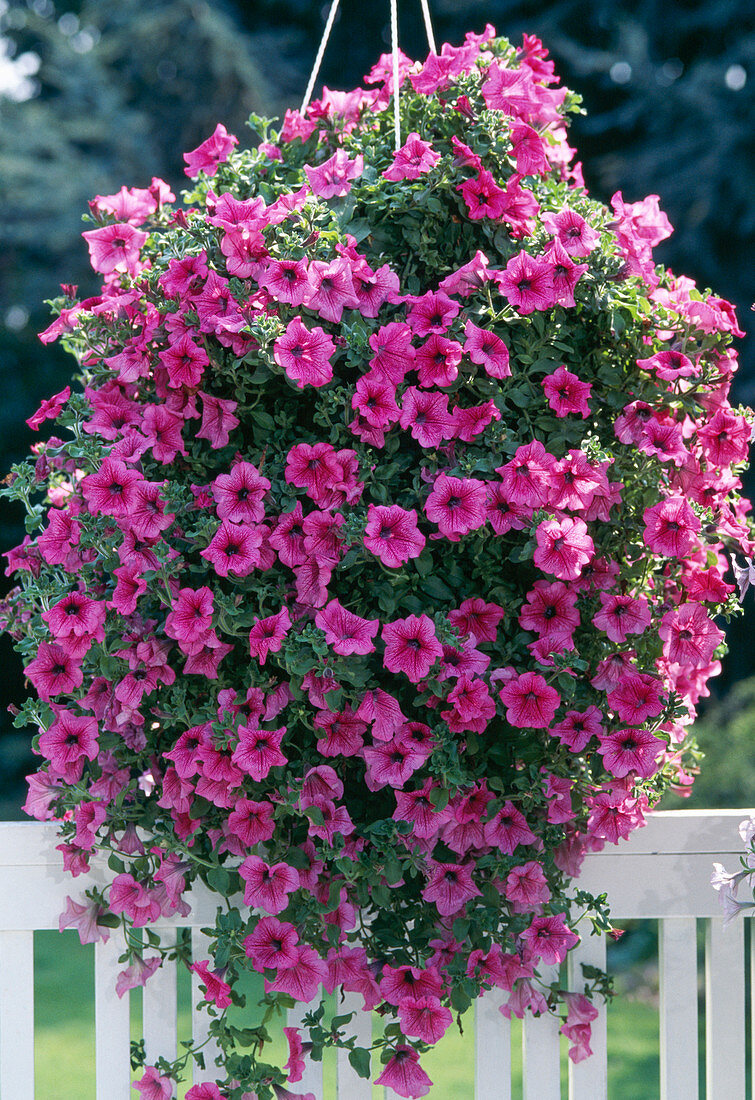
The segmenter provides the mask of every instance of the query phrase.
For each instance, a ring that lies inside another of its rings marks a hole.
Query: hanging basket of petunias
[[[749,413],[728,403],[737,323],[730,304],[653,264],[652,248],[671,231],[655,197],[605,206],[588,197],[564,127],[580,99],[561,86],[537,38],[515,48],[488,30],[417,64],[400,55],[400,147],[395,150],[390,57],[383,57],[356,92],[331,92],[270,128],[257,148],[243,151],[223,127],[186,158],[191,187],[181,206],[163,183],[95,199],[87,242],[103,291],[91,300],[60,299],[45,341],[61,338],[80,363],[80,386],[49,399],[29,423],[55,419],[60,431],[15,471],[5,495],[27,502],[29,536],[8,557],[19,582],[4,611],[36,694],[17,719],[38,724],[39,772],[30,778],[29,814],[59,821],[64,861],[75,873],[98,850],[110,851],[113,883],[105,892],[73,897],[61,922],[94,939],[117,919],[129,930],[185,910],[184,892],[200,878],[224,903],[209,959],[196,960],[221,1052],[213,1085],[195,1086],[188,1096],[268,1099],[300,1078],[303,1048],[318,1059],[326,1043],[348,1047],[354,1068],[406,1097],[422,1097],[431,1085],[419,1059],[482,990],[500,987],[506,1015],[563,1010],[575,1061],[589,1054],[590,997],[604,985],[593,977],[570,990],[539,981],[540,967],[560,963],[591,921],[607,928],[605,910],[568,892],[583,853],[628,835],[668,785],[689,783],[687,726],[725,647],[716,617],[737,609],[727,555],[751,555],[754,545],[739,488],[750,432]],[[340,986],[387,1020],[370,1054],[355,1043],[347,1016],[330,1029],[313,1003],[311,1027],[290,1031],[291,1060],[275,1067],[238,990],[256,972],[266,1013]],[[133,937],[121,987],[141,982],[160,964],[160,947],[145,962]],[[182,1063],[145,1068],[141,1091],[169,1088]]]

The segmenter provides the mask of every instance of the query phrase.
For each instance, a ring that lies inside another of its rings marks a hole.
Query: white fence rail
[[[698,1100],[698,1020],[697,919],[705,919],[706,1100],[745,1100],[746,1082],[744,925],[740,920],[724,931],[710,877],[714,859],[736,869],[741,848],[736,826],[747,810],[659,812],[626,842],[587,859],[577,885],[597,894],[607,892],[614,919],[659,918],[661,1100]],[[78,897],[87,886],[104,884],[107,872],[101,863],[74,880],[62,872],[54,826],[37,823],[0,823],[0,1100],[35,1100],[33,935],[36,930],[55,929],[67,895]],[[129,1045],[129,997],[118,1000],[113,989],[123,943],[115,933],[108,943],[95,946],[96,1100],[129,1100],[137,1095],[130,1088]],[[511,1100],[510,1023],[497,1011],[502,996],[495,990],[478,1001],[475,1018],[475,1078],[462,1100]],[[526,1018],[523,1027],[523,1100],[560,1100],[561,1055],[557,1020]],[[148,1059],[176,1051],[176,964],[167,964],[148,982],[143,992],[143,1029]],[[608,1095],[605,1009],[593,1024],[593,1057],[569,1068],[568,1100],[604,1100]],[[216,904],[211,893],[197,887],[191,894],[192,914],[173,923],[191,929],[196,958],[208,956],[200,928],[213,922]],[[605,941],[589,936],[569,956],[571,988],[581,984],[581,962],[605,967]],[[372,1085],[358,1078],[339,1051],[337,1100],[372,1100]],[[296,1091],[313,1093],[318,1100],[336,1100],[323,1092],[322,1064],[311,1063]],[[357,1018],[367,1046],[373,1023],[369,1015],[360,1012]],[[206,1013],[193,1013],[195,1037],[200,1038],[207,1021]],[[214,1079],[211,1053],[204,1074],[195,1071],[195,1082]],[[360,997],[347,993],[347,1012],[362,1002]],[[169,921],[160,928],[164,935],[172,934]]]

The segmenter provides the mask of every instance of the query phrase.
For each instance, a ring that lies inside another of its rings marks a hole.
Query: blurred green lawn
[[[42,932],[35,935],[36,989],[36,1095],[44,1100],[94,1100],[94,1064],[93,947],[82,947],[75,932]],[[614,1100],[656,1100],[659,1096],[658,1019],[651,992],[638,990],[630,996],[617,997],[609,1011],[609,1096]],[[473,1100],[473,1027],[471,1015],[462,1037],[454,1025],[443,1040],[422,1062],[435,1084],[430,1094],[433,1100]],[[189,1037],[189,978],[185,972],[179,978],[179,1039]],[[521,1096],[521,1026],[517,1020],[512,1028],[512,1060],[514,1067],[514,1098]],[[132,998],[132,1039],[141,1037],[141,1009],[139,995]],[[334,1058],[325,1063],[326,1096],[335,1097]],[[382,1090],[374,1089],[374,1099],[382,1098]],[[187,1085],[178,1094],[182,1099]]]

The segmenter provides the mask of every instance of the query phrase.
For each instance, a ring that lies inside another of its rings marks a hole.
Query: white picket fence
[[[587,858],[578,885],[594,893],[607,892],[614,919],[659,918],[661,1100],[698,1100],[698,1020],[697,919],[705,920],[706,1100],[742,1100],[746,1097],[744,924],[740,920],[724,931],[710,877],[714,859],[735,870],[741,848],[736,825],[749,811],[678,811],[657,814],[627,842]],[[56,928],[67,894],[76,898],[88,885],[103,885],[107,871],[100,865],[74,880],[62,872],[54,826],[37,823],[0,823],[0,1100],[34,1100],[33,931]],[[119,1001],[113,989],[123,942],[114,934],[108,943],[95,945],[96,1100],[128,1100],[138,1095],[131,1091],[129,1060],[130,1031],[128,995]],[[511,1041],[508,1021],[498,1011],[502,995],[495,990],[478,1001],[475,1016],[475,1079],[461,1100],[511,1100]],[[523,1022],[524,1100],[560,1100],[561,1054],[557,1020],[548,1016]],[[175,964],[159,969],[143,991],[143,1027],[148,1060],[175,1052],[177,1040]],[[568,1100],[604,1100],[607,1096],[606,1011],[593,1024],[593,1057],[569,1068]],[[215,899],[206,891],[197,889],[191,894],[192,914],[176,923],[191,928],[195,958],[208,957],[200,928],[214,921]],[[602,937],[588,936],[570,956],[570,989],[581,983],[580,962],[605,967],[605,943]],[[337,1074],[337,1100],[372,1100],[372,1085],[358,1078],[339,1051]],[[322,1064],[310,1063],[297,1091],[314,1093],[317,1100],[335,1100],[323,1092]],[[362,1045],[370,1044],[371,1015],[360,1012],[357,1017]],[[194,1038],[206,1038],[206,1013],[193,1013]],[[206,1074],[195,1073],[194,1081],[214,1079],[211,1053]],[[347,994],[345,1011],[358,1007],[362,998]],[[175,932],[168,923],[160,929],[164,938]],[[194,1003],[201,995],[195,980]]]

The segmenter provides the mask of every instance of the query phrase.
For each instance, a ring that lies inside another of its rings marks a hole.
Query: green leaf
[[[125,863],[113,852],[108,859],[108,867],[119,875],[125,872]]]
[[[371,1056],[369,1051],[361,1047],[357,1047],[349,1051],[348,1058],[351,1065],[359,1077],[368,1080],[371,1075]]]

